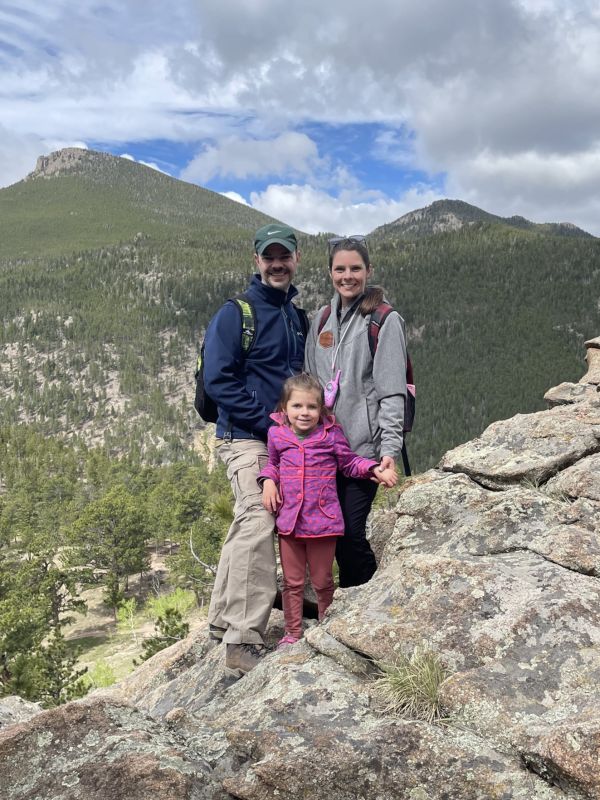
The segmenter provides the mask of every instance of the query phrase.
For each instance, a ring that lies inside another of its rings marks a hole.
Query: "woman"
[[[322,326],[328,307],[321,308],[313,321],[306,344],[305,370],[316,376],[325,389],[327,403],[342,426],[352,450],[363,457],[378,460],[382,469],[395,468],[396,462],[401,456],[404,407],[406,392],[406,349],[403,319],[395,312],[390,313],[381,328],[374,357],[369,349],[368,328],[371,314],[383,300],[383,291],[378,287],[367,288],[367,282],[373,273],[364,237],[353,236],[329,241],[329,268],[335,293],[331,302],[331,312]],[[350,478],[337,474],[337,488],[345,526],[344,536],[339,538],[336,547],[336,558],[339,568],[339,586],[344,587],[359,585],[369,581],[376,569],[375,557],[366,536],[366,523],[377,489],[377,483],[367,479]]]

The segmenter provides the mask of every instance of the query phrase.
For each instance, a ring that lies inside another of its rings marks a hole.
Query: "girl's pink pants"
[[[297,638],[302,638],[302,622],[305,578],[307,564],[310,577],[317,599],[319,620],[331,603],[334,591],[332,568],[335,552],[337,536],[326,536],[310,538],[296,538],[293,534],[279,535],[279,548],[284,580],[283,593],[283,605],[286,633]]]

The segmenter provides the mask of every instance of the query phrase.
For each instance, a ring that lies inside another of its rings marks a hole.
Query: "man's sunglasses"
[[[353,243],[357,243],[361,244],[365,247],[367,247],[367,243],[365,235],[348,235],[350,236],[336,237],[328,239],[328,244],[329,254],[331,255],[332,250],[339,244],[348,242]]]

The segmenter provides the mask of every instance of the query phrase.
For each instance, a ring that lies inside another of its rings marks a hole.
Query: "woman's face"
[[[334,256],[331,271],[333,286],[340,296],[342,307],[346,307],[350,305],[360,296],[364,293],[368,279],[372,272],[372,267],[365,264],[360,254],[353,250],[339,250]]]

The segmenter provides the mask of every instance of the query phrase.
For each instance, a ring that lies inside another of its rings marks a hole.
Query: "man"
[[[292,229],[275,222],[258,229],[254,242],[254,258],[258,273],[253,276],[246,292],[254,310],[254,342],[246,356],[242,346],[242,316],[238,304],[232,301],[225,303],[210,322],[205,336],[204,379],[206,392],[218,405],[218,417],[216,430],[218,454],[225,464],[235,498],[234,518],[223,546],[208,614],[210,636],[226,643],[226,669],[239,676],[253,668],[266,650],[263,637],[276,593],[276,569],[272,515],[264,509],[257,475],[267,462],[266,440],[270,414],[276,407],[284,379],[303,370],[304,336],[300,317],[291,300],[298,292],[291,283],[300,259],[296,237]]]

